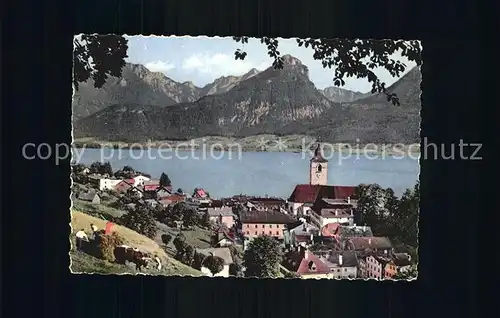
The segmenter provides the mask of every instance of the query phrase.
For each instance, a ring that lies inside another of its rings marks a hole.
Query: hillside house
[[[172,195],[164,197],[160,200],[157,201],[163,206],[166,207],[170,205],[174,205],[178,203],[186,201],[185,200],[185,196],[176,194],[172,194]]]
[[[102,178],[100,179],[99,180],[99,190],[103,191],[106,190],[115,190],[116,185],[123,181],[120,179],[114,179]]]
[[[196,188],[194,192],[192,197],[196,199],[203,199],[208,198],[208,194],[207,193],[204,189],[200,188]]]
[[[201,272],[207,276],[218,277],[229,277],[229,268],[233,261],[229,248],[225,247],[220,248],[216,248],[198,249],[196,251],[201,254],[207,256],[211,256],[211,255],[215,256],[220,257],[224,260],[224,265],[222,271],[213,275],[210,270],[202,265]]]
[[[328,224],[333,223],[352,225],[354,224],[354,206],[348,199],[347,201],[343,200],[322,198],[316,201],[313,205],[309,212],[311,222],[320,228],[322,228]]]
[[[208,214],[210,215],[210,220],[215,223],[218,224],[222,224],[226,226],[227,228],[231,228],[234,226],[235,222],[235,216],[232,211],[232,207],[223,206],[221,207],[211,207],[207,209]]]
[[[79,194],[78,199],[82,200],[83,201],[89,202],[93,204],[100,204],[101,201],[99,195],[95,192],[89,191],[91,192],[83,193]]]
[[[114,189],[117,193],[121,193],[121,194],[125,193],[134,186],[134,179],[124,179],[117,184]]]
[[[212,240],[211,242],[212,246],[217,247],[227,247],[233,245],[238,244],[238,241],[234,232],[227,229],[222,228],[218,228],[214,233],[214,234],[211,239]]]
[[[156,191],[156,198],[157,200],[161,200],[166,198],[172,195],[172,190],[165,187],[159,187]]]
[[[143,180],[145,181],[141,181],[143,186],[144,192],[156,192],[160,187],[159,180]],[[143,179],[138,179],[141,180]]]
[[[133,178],[134,182],[133,185],[137,187],[138,186],[144,186],[145,182],[151,180],[150,178],[143,175],[138,175],[134,177]]]
[[[290,224],[296,223],[296,220],[286,214],[273,210],[270,211],[254,210],[249,211],[242,211],[240,214],[240,221],[242,225],[242,232],[244,236],[249,238],[264,235],[272,236],[276,238],[283,239],[284,232]]]
[[[303,279],[324,279],[322,278],[330,279],[334,277],[330,269],[320,258],[309,251],[306,248],[300,247],[296,250],[292,251],[286,253],[283,258],[282,266],[292,273],[294,273]]]
[[[393,278],[396,274],[401,273],[407,271],[411,268],[411,257],[409,254],[405,253],[393,253],[390,260],[385,266],[385,272],[384,274],[385,278]]]

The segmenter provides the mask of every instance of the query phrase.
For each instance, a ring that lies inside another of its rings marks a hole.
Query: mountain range
[[[365,94],[334,87],[318,90],[310,80],[308,67],[293,56],[285,55],[283,69],[277,70],[271,67],[261,72],[254,69],[241,76],[229,76],[218,78],[212,83],[200,88],[189,82],[179,83],[158,72],[152,72],[140,64],[126,64],[120,78],[110,78],[102,89],[95,89],[92,82],[82,83],[73,100],[74,137],[92,137],[109,141],[135,141],[181,139],[195,138],[212,135],[238,137],[260,134],[304,134],[336,142],[385,143],[390,142],[411,143],[419,141],[420,117],[420,69],[414,68],[390,87],[389,91],[398,94],[402,106],[394,106],[386,100],[384,95]]]

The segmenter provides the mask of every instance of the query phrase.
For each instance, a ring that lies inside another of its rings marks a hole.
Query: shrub
[[[104,234],[100,235],[98,242],[99,257],[110,262],[115,262],[114,250],[117,246],[125,244],[125,239],[117,233],[113,232],[112,234]]]
[[[162,242],[166,245],[168,245],[170,242],[172,238],[172,236],[167,234],[162,234],[161,236]]]

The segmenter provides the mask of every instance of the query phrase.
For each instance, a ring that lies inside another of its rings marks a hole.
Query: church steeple
[[[318,143],[314,151],[314,155],[311,159],[311,162],[325,163],[329,161],[328,160],[324,158],[322,150],[321,145],[322,144]]]
[[[328,161],[323,155],[321,144],[320,145],[319,141],[314,151],[314,155],[310,161],[310,170],[309,174],[310,178],[310,184],[315,185],[327,185],[328,169],[327,170],[328,165]]]

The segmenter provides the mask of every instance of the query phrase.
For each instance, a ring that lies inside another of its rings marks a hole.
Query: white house
[[[311,209],[310,212],[311,222],[320,228],[322,228],[328,224],[334,223],[343,224],[347,224],[351,225],[354,224],[354,216],[352,210],[348,212],[344,210],[336,209],[321,209],[320,213]]]
[[[343,252],[336,251],[332,251],[326,255],[320,255],[320,260],[322,260],[329,268],[334,279],[335,278],[354,278],[358,277],[358,261],[356,255],[353,251],[341,251]]]
[[[197,249],[197,252],[206,256],[210,256],[211,255],[221,257],[224,261],[224,265],[222,271],[213,275],[210,270],[202,265],[201,272],[207,276],[216,277],[229,277],[229,268],[233,261],[229,248],[225,247],[220,248],[213,248],[201,249]]]
[[[151,179],[145,176],[141,175],[134,177],[134,186],[137,186],[144,185],[145,180],[146,181],[150,181]]]
[[[122,181],[121,179],[113,179],[101,178],[99,181],[99,190],[103,191],[104,190],[114,190],[116,185]]]

